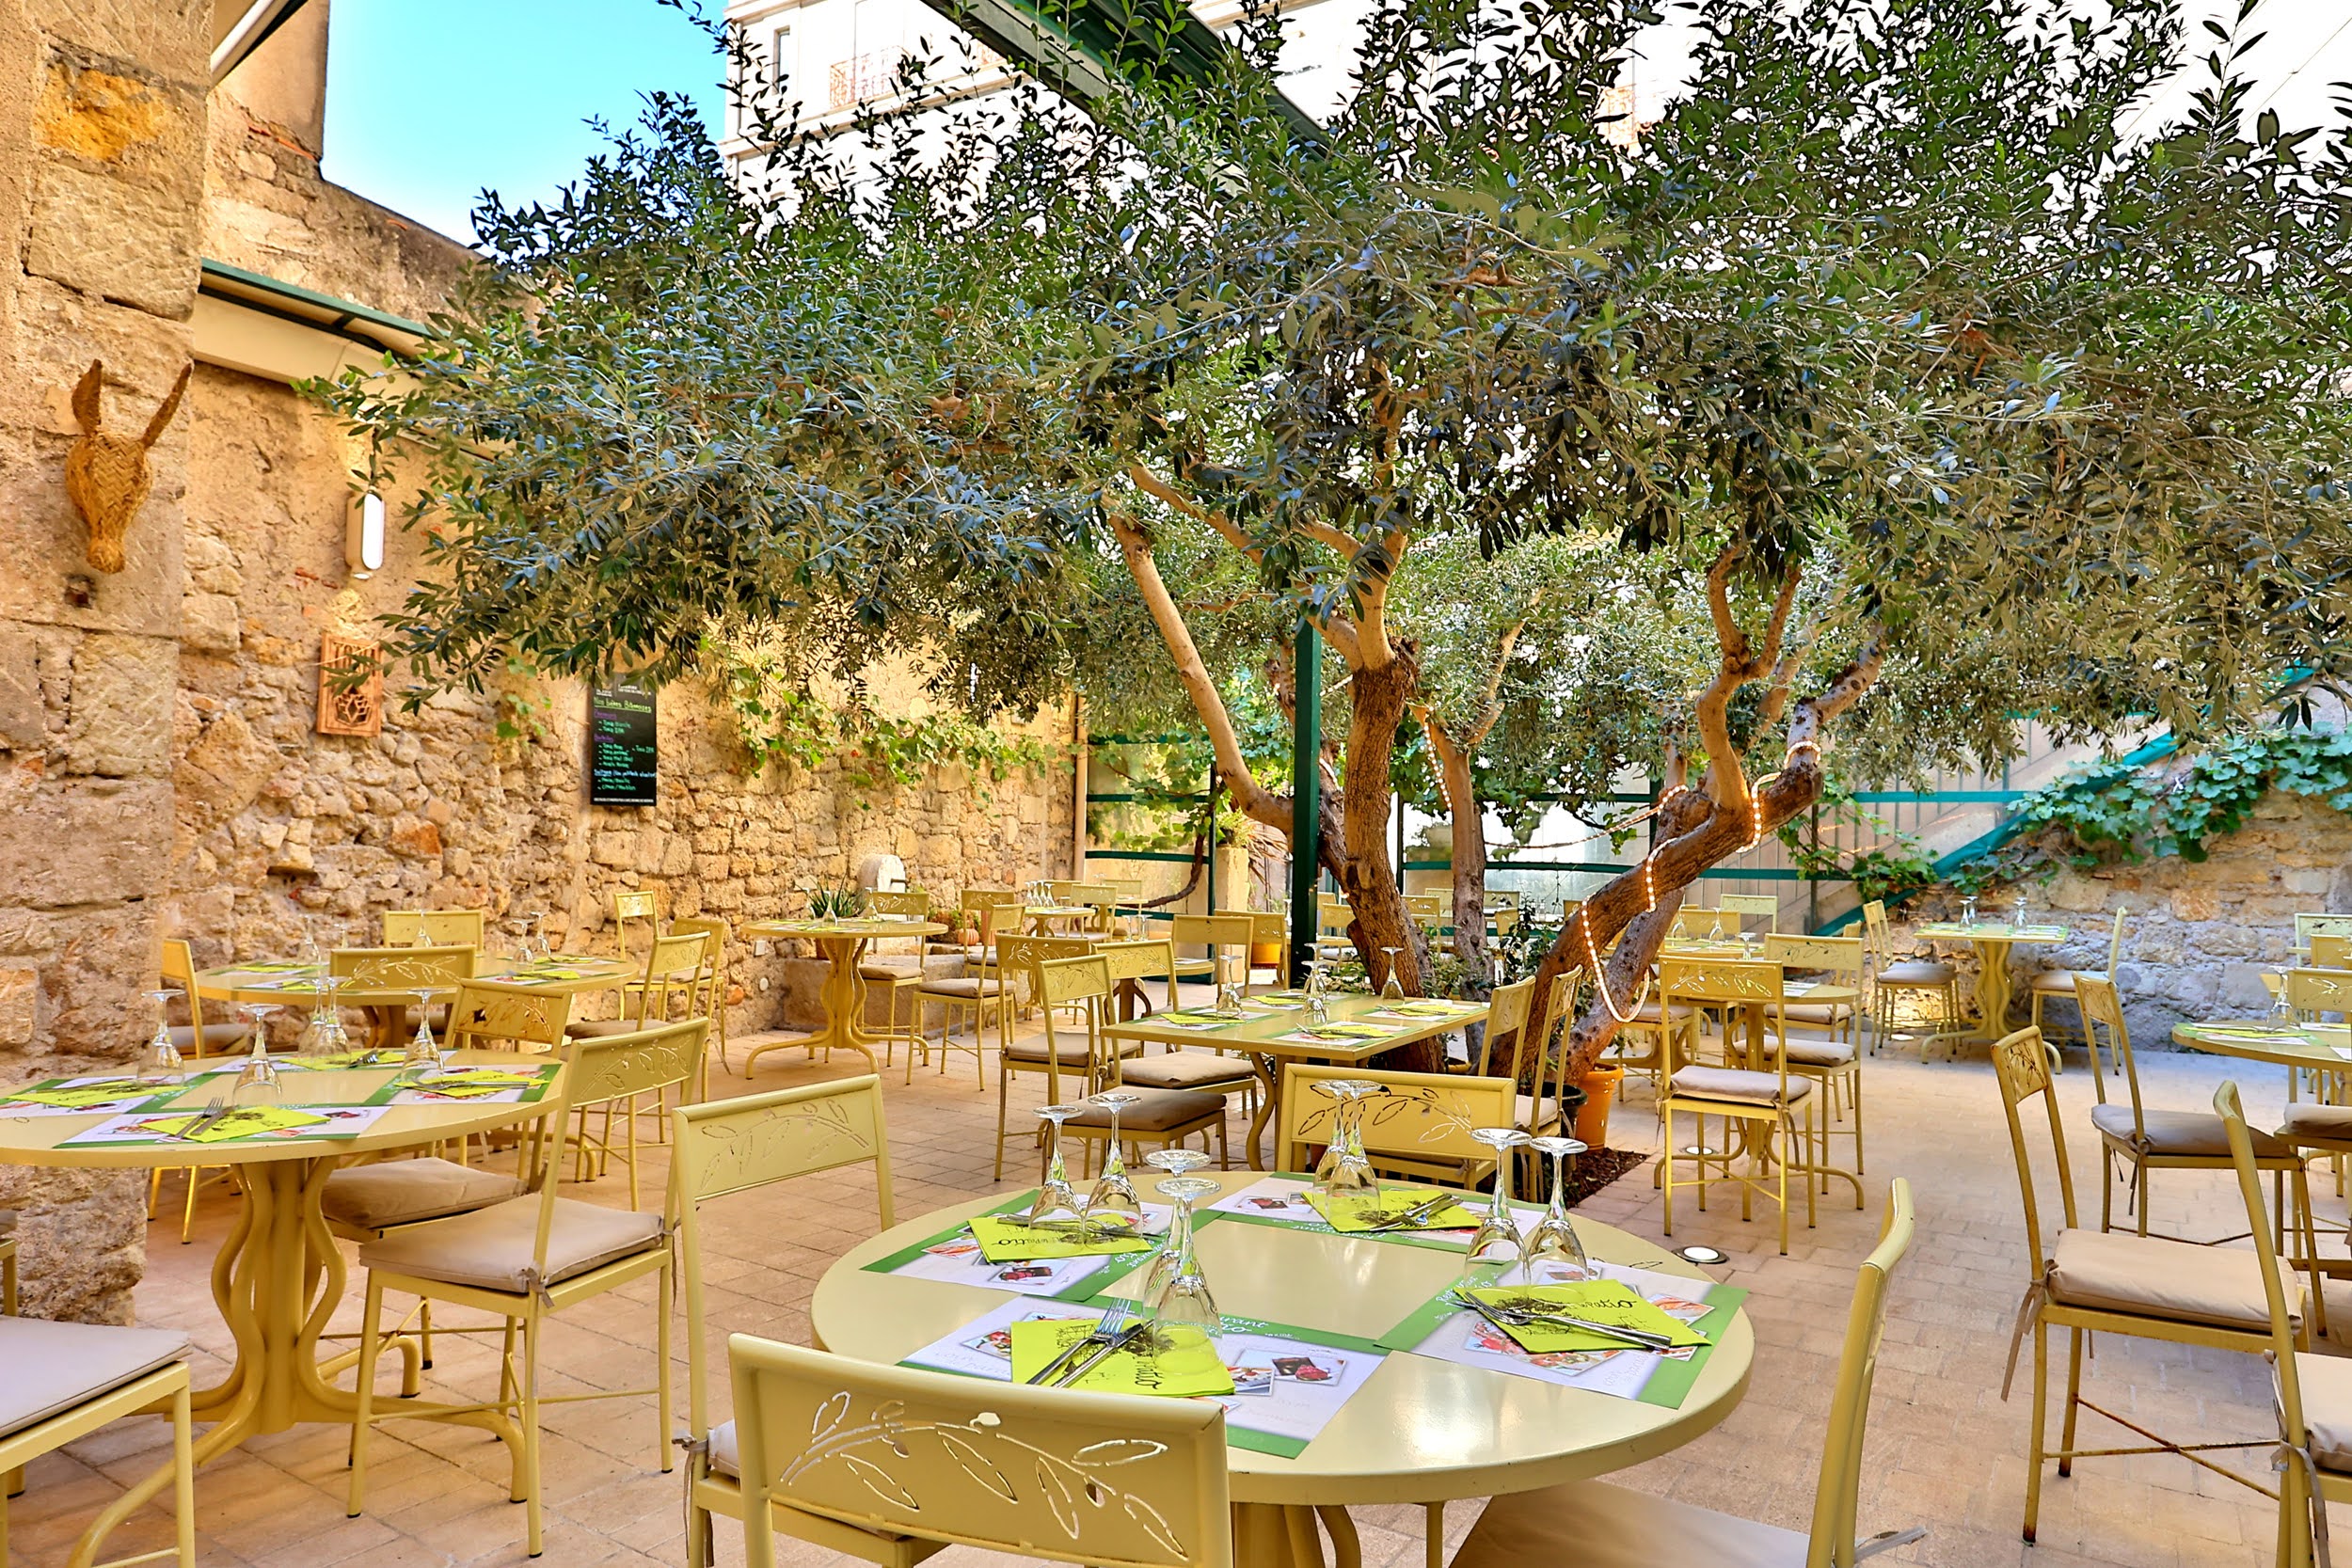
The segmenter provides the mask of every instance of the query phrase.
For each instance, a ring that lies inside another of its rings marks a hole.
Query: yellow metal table
[[[1488,1012],[1484,1005],[1463,1005],[1441,1018],[1394,1022],[1392,1029],[1379,1037],[1353,1042],[1330,1039],[1305,1041],[1283,1038],[1309,1027],[1303,1005],[1276,1009],[1213,1030],[1187,1028],[1154,1016],[1111,1024],[1103,1032],[1110,1038],[1234,1052],[1247,1057],[1260,1081],[1259,1103],[1246,1139],[1246,1158],[1252,1170],[1263,1170],[1258,1141],[1279,1103],[1279,1062],[1284,1059],[1352,1065],[1364,1063],[1389,1051],[1484,1022]],[[1410,1004],[1425,999],[1347,994],[1328,998],[1328,1020],[1335,1024],[1366,1022],[1365,1016],[1401,1002]]]
[[[1999,922],[1940,922],[1918,927],[1915,935],[1931,941],[1966,942],[1973,946],[1980,965],[1975,991],[1979,1020],[1974,1026],[1945,1034],[1945,1038],[1990,1044],[2006,1035],[2006,1014],[2014,990],[2008,971],[2009,950],[2017,943],[2046,943],[2066,942],[2070,933],[2064,926],[2015,926]]]
[[[317,966],[273,963],[258,966],[250,963],[203,970],[196,975],[198,993],[207,1001],[278,1005],[294,1008],[313,1008],[326,999],[328,989],[319,982],[324,972]],[[473,976],[567,995],[614,989],[642,974],[642,964],[612,958],[562,957],[546,965],[495,962]],[[421,985],[444,990],[452,984],[436,973],[405,985],[388,983],[381,974],[369,984],[347,982],[334,990],[339,1005],[362,1008],[370,1014],[373,1046],[385,1049],[401,1043],[394,1036],[402,1009],[417,1000]]]
[[[1344,1505],[1435,1502],[1492,1497],[1606,1474],[1677,1449],[1722,1421],[1745,1394],[1754,1354],[1753,1329],[1743,1310],[1736,1314],[1680,1406],[1669,1408],[1405,1353],[1391,1353],[1330,1426],[1293,1458],[1231,1448],[1236,1564],[1243,1568],[1320,1568],[1300,1553],[1321,1517],[1342,1568],[1360,1562]],[[1369,1338],[1381,1337],[1458,1275],[1459,1252],[1244,1223],[1203,1224],[1195,1244],[1223,1312]],[[850,1251],[822,1276],[810,1307],[813,1338],[827,1350],[863,1361],[895,1363],[1006,1301],[999,1291],[870,1272],[863,1267],[1003,1202],[1002,1194],[973,1200],[900,1225]],[[1577,1231],[1591,1257],[1699,1279],[1708,1277],[1653,1242],[1581,1218]],[[1217,1176],[1228,1195],[1258,1179],[1236,1171]],[[1107,1293],[1123,1295],[1140,1288],[1139,1269]]]
[[[2352,1029],[2343,1025],[2299,1023],[2281,1027],[2264,1020],[2201,1020],[2176,1025],[2172,1033],[2174,1042],[2199,1051],[2328,1073],[2352,1073]]]
[[[774,940],[796,939],[811,941],[828,962],[829,970],[820,997],[826,1015],[823,1028],[813,1034],[759,1046],[746,1057],[743,1070],[747,1080],[758,1056],[796,1045],[808,1050],[854,1049],[866,1055],[869,1070],[880,1071],[872,1047],[881,1037],[865,1029],[864,1019],[867,988],[860,968],[866,944],[876,939],[933,936],[946,931],[945,924],[919,920],[869,917],[851,920],[812,920],[750,923],[739,929],[745,938]]]
[[[104,1114],[0,1117],[0,1164],[78,1168],[239,1166],[242,1209],[212,1269],[215,1298],[235,1341],[235,1361],[221,1384],[194,1394],[194,1417],[212,1425],[194,1448],[199,1465],[252,1438],[310,1421],[349,1424],[355,1418],[355,1395],[326,1381],[357,1357],[349,1352],[322,1364],[318,1341],[342,1296],[346,1268],[320,1209],[327,1177],[351,1155],[422,1146],[537,1117],[562,1096],[560,1072],[536,1102],[453,1102],[391,1106],[363,1132],[349,1138],[60,1147],[66,1140],[106,1120]],[[283,1080],[289,1106],[359,1105],[385,1087],[396,1067],[315,1072],[288,1070]],[[98,1515],[75,1547],[71,1563],[85,1568],[113,1528],[171,1481],[167,1465],[138,1481]],[[215,1096],[229,1097],[233,1072],[195,1079],[158,1111],[207,1107]],[[548,1057],[485,1051],[449,1053],[450,1064],[541,1068]],[[485,1428],[515,1446],[518,1434],[495,1412],[447,1410],[447,1418]],[[404,1401],[403,1415],[433,1414],[445,1408]]]

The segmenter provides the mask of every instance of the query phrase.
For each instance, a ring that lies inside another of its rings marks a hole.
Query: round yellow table
[[[2176,1025],[2171,1033],[2175,1043],[2200,1051],[2329,1073],[2352,1073],[2352,1028],[2341,1025],[2297,1023],[2284,1029],[2261,1019],[2199,1021]]]
[[[294,1008],[313,1008],[326,999],[318,966],[271,963],[263,967],[233,964],[199,972],[196,978],[199,994],[205,999],[242,1004],[274,1004]],[[546,965],[497,962],[473,976],[567,995],[614,989],[643,973],[641,964],[605,958],[561,958]],[[404,1008],[417,1000],[421,985],[448,990],[447,979],[428,977],[408,985],[346,982],[334,991],[338,1004],[365,1009],[371,1017],[371,1045],[382,1050],[403,1043],[394,1037]],[[570,973],[569,977],[547,974],[548,968]]]
[[[2042,944],[2065,942],[2070,934],[2064,926],[2012,926],[2007,923],[1979,921],[1974,924],[1941,922],[1920,926],[1914,934],[1930,941],[1963,942],[1973,945],[1980,965],[1975,990],[1979,1022],[1941,1035],[1946,1039],[1991,1044],[2007,1034],[2006,1016],[2014,990],[2007,966],[2010,948],[2017,943]]]
[[[320,1209],[326,1178],[351,1155],[421,1146],[541,1116],[561,1098],[560,1074],[534,1103],[451,1102],[391,1106],[363,1132],[351,1138],[61,1147],[65,1140],[107,1119],[103,1115],[0,1117],[0,1164],[86,1168],[239,1166],[242,1209],[211,1271],[215,1298],[235,1341],[235,1362],[220,1385],[194,1393],[194,1417],[213,1425],[194,1448],[199,1465],[256,1435],[280,1432],[301,1421],[352,1422],[356,1396],[326,1382],[356,1352],[321,1364],[318,1343],[343,1293],[345,1266]],[[286,1070],[281,1080],[289,1107],[362,1104],[392,1079],[395,1067],[316,1072]],[[110,1529],[171,1481],[168,1465],[133,1485],[94,1520],[70,1560],[74,1568],[85,1568]],[[163,1110],[205,1108],[229,1096],[236,1074],[225,1071],[192,1080]],[[487,1051],[450,1052],[451,1064],[540,1068],[549,1058]],[[449,1412],[447,1417],[516,1441],[512,1425],[492,1412]],[[403,1402],[402,1414],[427,1414],[443,1408]]]
[[[1672,1451],[1718,1424],[1737,1404],[1747,1387],[1754,1353],[1753,1330],[1744,1311],[1736,1314],[1681,1406],[1676,1410],[1404,1353],[1391,1353],[1328,1427],[1295,1458],[1230,1448],[1237,1564],[1245,1568],[1302,1568],[1291,1543],[1315,1540],[1315,1516],[1330,1530],[1340,1568],[1354,1568],[1356,1540],[1343,1505],[1476,1499],[1606,1474]],[[1459,1275],[1460,1252],[1222,1220],[1200,1226],[1195,1245],[1223,1312],[1370,1338],[1385,1334]],[[1004,1303],[1005,1295],[980,1288],[868,1273],[862,1267],[1005,1201],[998,1193],[906,1222],[850,1251],[822,1276],[810,1307],[813,1338],[834,1354],[892,1364]],[[1654,1242],[1580,1218],[1577,1231],[1591,1257],[1701,1279],[1708,1277]],[[1219,1176],[1227,1194],[1262,1179],[1251,1172]],[[1108,1293],[1140,1287],[1140,1270]]]
[[[759,1055],[796,1045],[812,1052],[838,1048],[858,1050],[866,1056],[869,1070],[879,1071],[872,1045],[881,1038],[864,1028],[866,985],[860,969],[865,946],[872,940],[898,937],[922,938],[944,933],[947,927],[941,922],[870,917],[851,920],[813,920],[750,923],[739,929],[744,937],[773,940],[797,939],[811,941],[830,965],[820,998],[826,1016],[823,1027],[815,1033],[757,1047],[746,1056],[743,1071],[747,1080]]]

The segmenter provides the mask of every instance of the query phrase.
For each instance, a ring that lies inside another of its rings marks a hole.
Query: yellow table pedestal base
[[[1360,1545],[1345,1507],[1236,1502],[1231,1508],[1233,1552],[1235,1568],[1361,1568]],[[1318,1531],[1318,1519],[1329,1536],[1330,1555],[1326,1554],[1323,1531]]]

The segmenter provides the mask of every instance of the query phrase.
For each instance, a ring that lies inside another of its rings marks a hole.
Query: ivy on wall
[[[2322,800],[2337,811],[2352,812],[2352,733],[2283,730],[2261,732],[2200,752],[2184,764],[2155,768],[2121,762],[2093,768],[2035,792],[2018,802],[2012,818],[2019,830],[2010,841],[1955,871],[1948,879],[1964,890],[2019,878],[2173,856],[2196,863],[2210,858],[2210,842],[2237,832],[2270,789]]]

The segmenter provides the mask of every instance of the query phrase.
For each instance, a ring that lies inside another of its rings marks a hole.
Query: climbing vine
[[[2352,812],[2352,733],[2295,730],[2261,732],[2211,748],[2166,768],[2122,761],[2091,768],[2026,797],[2015,808],[2016,835],[1986,855],[1955,869],[1948,879],[1964,890],[2020,878],[2171,856],[2197,863],[2209,858],[2209,842],[2238,831],[2269,789],[2322,800],[2338,811]]]

